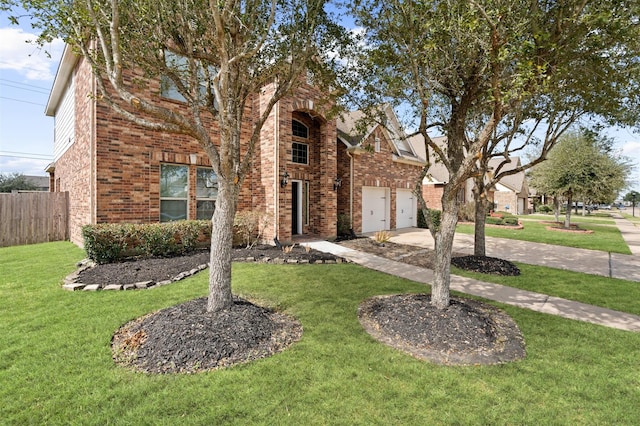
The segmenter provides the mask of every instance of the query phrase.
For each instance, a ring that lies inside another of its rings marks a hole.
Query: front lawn
[[[486,236],[512,239],[570,247],[626,254],[632,254],[616,226],[607,225],[608,221],[596,221],[581,219],[579,223],[581,229],[595,231],[591,234],[573,233],[547,229],[548,224],[538,221],[527,220],[525,215],[524,228],[519,230],[507,229],[496,227],[485,227]],[[456,232],[474,235],[474,224],[458,224]],[[549,222],[554,220],[553,216],[549,216]]]
[[[640,397],[640,371],[637,364],[640,333],[626,332],[501,305],[517,322],[526,340],[528,357],[521,362],[489,367],[444,367],[421,362],[379,343],[364,332],[357,320],[357,307],[366,297],[381,294],[429,291],[428,287],[352,265],[287,265],[235,264],[234,269],[234,291],[286,311],[300,320],[305,330],[301,341],[277,356],[225,370],[192,375],[147,375],[122,369],[112,362],[109,343],[113,332],[122,324],[143,314],[207,294],[206,272],[178,283],[151,290],[111,292],[68,292],[60,289],[60,281],[84,254],[68,242],[0,249],[0,419],[2,424],[292,424],[433,424],[605,424],[632,425],[640,423],[640,413],[635,408]]]

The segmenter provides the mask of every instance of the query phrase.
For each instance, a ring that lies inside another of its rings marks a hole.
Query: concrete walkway
[[[640,332],[640,316],[630,314],[537,293],[452,275],[450,289],[456,291],[540,312],[624,330]],[[609,266],[609,254],[591,250],[571,249],[563,247],[487,237],[487,255],[522,262],[608,276]],[[425,284],[430,284],[433,280],[433,271],[358,251],[325,241],[309,242],[312,248],[340,256],[365,267]],[[630,255],[619,259],[612,255],[612,275],[621,278],[640,281],[640,256]],[[433,248],[433,243],[428,230],[412,229],[393,232],[392,241],[423,247]],[[623,235],[630,246],[640,242],[640,229],[632,225],[628,229],[624,219],[619,219]],[[473,253],[473,236],[457,234],[453,251]],[[622,262],[627,262],[632,266],[623,266]]]

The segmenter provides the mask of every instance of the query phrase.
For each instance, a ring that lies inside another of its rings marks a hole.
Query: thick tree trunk
[[[237,201],[234,185],[219,181],[219,190],[212,222],[211,246],[209,276],[209,289],[207,311],[212,312],[223,310],[231,307],[233,303],[231,281],[232,253],[232,233]]]
[[[448,307],[450,303],[450,265],[457,220],[458,207],[455,195],[455,191],[447,191],[446,188],[442,198],[443,209],[440,226],[435,238],[435,254],[434,281],[432,285],[431,298],[432,305],[439,309],[444,309]]]
[[[488,201],[485,197],[481,197],[475,201],[474,244],[474,256],[486,256],[486,241],[485,234],[486,216]]]
[[[553,201],[554,209],[555,221],[556,223],[559,222],[560,208],[560,201],[558,197],[556,196],[554,196]]]

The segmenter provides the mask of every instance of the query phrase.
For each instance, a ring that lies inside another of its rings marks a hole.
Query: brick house
[[[320,93],[311,86],[303,85],[292,95],[278,102],[263,127],[255,152],[252,170],[243,183],[237,210],[259,210],[267,212],[272,219],[265,233],[266,238],[290,241],[301,235],[329,238],[336,235],[338,214],[349,215],[355,232],[410,226],[415,223],[415,203],[410,206],[406,192],[418,176],[422,163],[409,146],[399,143],[394,131],[375,125],[362,137],[349,137],[356,114],[345,114],[345,119],[330,119],[319,105]],[[90,66],[67,47],[61,61],[46,109],[46,114],[55,118],[54,162],[46,169],[50,176],[50,191],[69,191],[71,242],[82,245],[81,227],[87,224],[112,223],[147,223],[183,219],[210,219],[217,194],[216,177],[204,152],[196,141],[186,136],[146,130],[122,118],[98,99],[96,86]],[[163,88],[160,82],[148,82],[157,103],[180,110],[182,103]],[[269,86],[259,94],[255,94],[247,106],[244,135],[248,135],[252,124],[253,110],[257,111]],[[373,226],[371,218],[362,216],[364,209],[375,212],[368,216],[383,218]],[[379,193],[385,195],[385,201],[373,205],[371,200]],[[390,110],[393,128],[400,128]],[[212,123],[212,133],[216,133],[216,123]],[[368,145],[374,146],[374,150],[363,149]]]
[[[494,187],[489,190],[488,197],[489,201],[496,203],[496,211],[506,211],[517,215],[529,214],[528,204],[529,190],[525,174],[523,171],[503,177]],[[445,185],[448,179],[448,173],[445,167],[437,162],[430,167],[426,176],[423,181],[423,197],[428,207],[438,210],[442,209],[441,199]],[[474,201],[473,191],[474,181],[468,178],[463,188],[459,191],[457,196],[459,205]],[[417,155],[426,157],[422,137],[419,135],[408,139]],[[501,172],[515,169],[521,165],[520,157],[510,157],[511,161],[502,165]],[[500,157],[489,160],[489,168],[495,170],[505,160]],[[434,142],[441,145],[446,141],[445,137],[435,137]],[[433,153],[430,159],[436,158]]]

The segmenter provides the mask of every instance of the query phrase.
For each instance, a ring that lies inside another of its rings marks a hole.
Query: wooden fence
[[[23,193],[0,194],[0,247],[66,240],[69,238],[68,192],[29,192]]]

